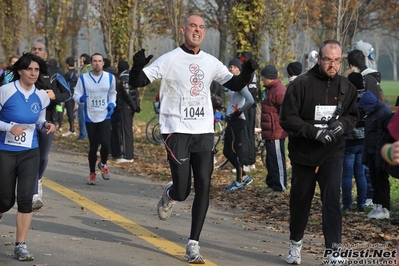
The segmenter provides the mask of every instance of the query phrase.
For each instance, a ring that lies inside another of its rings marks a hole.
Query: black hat
[[[111,66],[111,62],[110,59],[106,58],[103,59],[104,62],[103,69],[106,69]]]
[[[362,74],[355,72],[353,72],[348,75],[348,80],[359,90],[364,88],[363,79],[363,78]]]
[[[291,76],[297,76],[301,74],[302,72],[302,64],[299,62],[292,62],[288,64],[287,69],[287,73]]]
[[[272,65],[268,65],[264,67],[261,72],[261,76],[262,76],[269,79],[277,79],[278,77],[278,72],[276,68]]]
[[[119,74],[123,72],[124,71],[129,69],[129,64],[128,62],[124,60],[120,60],[118,63],[118,72]]]
[[[241,62],[238,58],[234,58],[229,62],[229,66],[233,65],[239,68],[241,72],[242,69]]]

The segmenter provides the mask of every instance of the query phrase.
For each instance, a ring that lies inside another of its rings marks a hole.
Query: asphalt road
[[[4,220],[0,225],[0,265],[15,265],[58,266],[89,265],[108,266],[139,265],[143,266],[162,265],[189,265],[183,259],[190,228],[192,195],[184,202],[177,203],[171,217],[166,221],[159,220],[156,213],[156,206],[163,189],[164,183],[157,182],[145,177],[124,175],[116,166],[110,166],[111,180],[107,181],[98,178],[95,186],[86,185],[88,170],[87,156],[74,153],[62,153],[53,148],[44,181],[44,207],[34,214],[32,225],[27,240],[28,249],[34,254],[36,260],[29,262],[19,262],[12,257],[15,234],[15,220],[16,206],[4,215]],[[263,223],[249,223],[242,221],[233,209],[223,209],[211,203],[200,240],[201,252],[206,261],[206,265],[227,265],[231,266],[254,265],[286,265],[285,258],[288,247],[288,230],[277,232]],[[304,250],[302,256],[302,265],[321,265],[320,255]],[[314,244],[318,242],[322,245],[322,239],[310,238],[304,241],[304,248],[309,240]]]

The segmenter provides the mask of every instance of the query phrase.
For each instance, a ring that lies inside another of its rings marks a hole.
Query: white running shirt
[[[213,116],[213,112],[210,89],[211,83],[214,80],[222,85],[232,78],[233,74],[229,72],[226,66],[215,57],[202,51],[195,55],[187,53],[179,47],[161,56],[150,65],[142,70],[151,82],[157,79],[161,79],[160,92],[160,117],[159,119],[161,134],[176,133],[197,134],[210,133],[214,133]]]
[[[115,78],[110,72],[103,71],[100,76],[94,76],[89,72],[85,73],[80,76],[76,85],[73,97],[75,102],[79,103],[82,95],[86,94],[88,97],[84,104],[85,116],[85,121],[92,123],[98,123],[104,121],[108,113],[108,105],[112,103],[116,106],[115,102],[116,100],[116,87]],[[82,83],[82,78],[84,83]]]

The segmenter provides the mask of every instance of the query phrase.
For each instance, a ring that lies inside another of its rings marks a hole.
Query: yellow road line
[[[130,220],[108,209],[85,197],[80,194],[73,191],[47,178],[43,177],[43,184],[47,187],[80,205],[98,215],[103,218],[108,220],[146,241],[159,249],[161,249],[175,257],[180,260],[184,261],[183,257],[186,249],[150,231]],[[217,265],[208,260],[206,260],[206,265],[211,266],[215,266]]]

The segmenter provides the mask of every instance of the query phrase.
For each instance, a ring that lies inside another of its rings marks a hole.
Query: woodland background
[[[373,44],[379,68],[385,79],[397,80],[397,62],[399,47],[399,1],[394,0],[212,0],[22,0],[1,0],[0,5],[0,60],[7,61],[12,54],[20,55],[24,51],[28,51],[34,41],[43,40],[49,48],[49,58],[54,58],[63,63],[69,55],[77,59],[83,51],[92,55],[94,46],[102,42],[101,49],[114,65],[121,59],[130,61],[134,53],[143,47],[150,47],[152,52],[156,56],[181,44],[183,40],[179,30],[185,17],[191,13],[201,14],[205,18],[208,31],[217,35],[208,46],[214,48],[211,53],[226,63],[238,52],[245,50],[251,51],[260,62],[261,67],[269,63],[276,65],[278,69],[283,70],[287,63],[293,61],[305,62],[306,56],[311,50],[317,50],[318,45],[325,39],[335,39],[341,42],[346,50],[350,49],[354,42],[359,40],[359,35],[365,41]],[[82,42],[87,49],[81,51]]]

